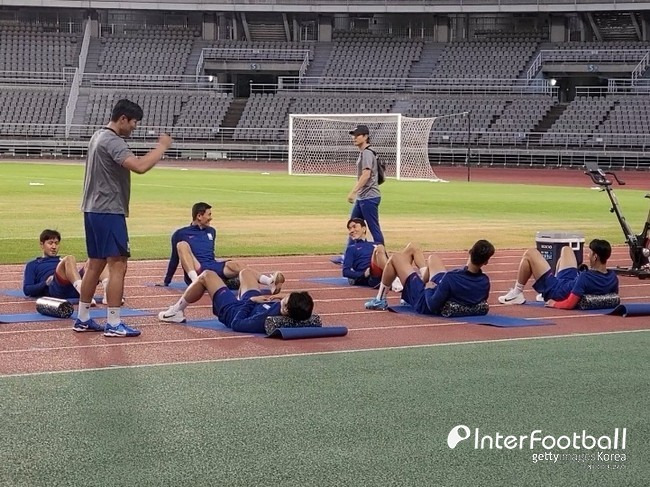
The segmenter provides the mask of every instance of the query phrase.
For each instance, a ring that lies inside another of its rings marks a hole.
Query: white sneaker
[[[271,290],[271,294],[274,295],[280,292],[283,284],[285,282],[285,278],[281,272],[277,271],[272,274],[272,282],[270,290]]]
[[[538,302],[545,302],[543,295],[540,292],[538,295],[537,293],[536,300]]]
[[[397,276],[393,282],[392,281],[391,288],[393,292],[402,292],[403,288],[403,286],[399,278]]]
[[[522,291],[519,291],[513,288],[507,294],[498,297],[498,301],[502,304],[511,305],[518,305],[525,304],[526,300]]]
[[[174,312],[169,309],[168,310],[160,312],[158,316],[160,321],[164,322],[175,323],[185,323],[186,321],[183,311],[178,310],[180,311]]]

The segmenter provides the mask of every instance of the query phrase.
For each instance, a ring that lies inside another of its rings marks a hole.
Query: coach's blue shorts
[[[201,267],[197,273],[199,274],[206,270],[211,270],[215,272],[221,279],[225,281],[230,277],[225,276],[224,272],[227,260],[222,261],[212,260],[213,261],[200,262]]]
[[[425,289],[425,284],[417,272],[414,272],[409,275],[404,285],[401,298],[409,304],[420,314],[433,314],[429,309],[426,302],[427,295],[429,290]],[[446,272],[440,272],[435,274],[431,280],[438,285],[444,276]],[[435,289],[431,289],[430,292],[435,292]]]
[[[263,294],[257,289],[249,290],[242,295],[241,299],[237,299],[235,293],[224,286],[218,290],[213,297],[213,314],[218,317],[219,321],[228,327],[232,329],[232,324],[235,319],[242,319],[247,317],[254,308],[257,303],[249,301],[252,297]]]
[[[578,270],[575,268],[567,268],[560,271],[556,275],[550,270],[543,275],[533,284],[533,288],[539,293],[543,295],[545,301],[551,299],[557,301],[565,300],[571,292],[578,276]]]
[[[79,294],[72,284],[66,280],[58,276],[55,271],[54,277],[51,283],[48,287],[48,291],[47,292],[48,296],[61,299],[79,298]],[[84,270],[83,268],[78,271],[83,278]]]
[[[105,259],[109,257],[130,257],[130,248],[125,216],[119,214],[99,213],[85,212],[84,219],[87,253],[89,258],[101,259]]]

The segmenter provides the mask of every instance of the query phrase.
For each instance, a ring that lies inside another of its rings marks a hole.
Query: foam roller
[[[74,308],[72,304],[66,300],[49,297],[42,297],[36,300],[36,311],[43,315],[61,318],[70,318],[74,312]]]

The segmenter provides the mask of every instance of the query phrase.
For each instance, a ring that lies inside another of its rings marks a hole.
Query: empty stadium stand
[[[103,48],[99,56],[97,65],[101,73],[124,73],[180,75],[184,74],[188,58],[191,54],[194,40],[198,33],[193,31],[174,29],[148,29],[141,32],[118,35],[108,35],[100,39]]]
[[[20,88],[4,87],[0,92],[0,136],[14,136],[23,137],[27,136],[44,137],[62,136],[65,128],[61,125],[65,122],[65,107],[67,92],[64,88],[53,87],[41,88]]]
[[[69,34],[54,32],[44,32],[41,26],[26,24],[0,26],[0,71],[28,71],[45,72],[62,71],[64,67],[70,67],[75,66],[81,43],[81,37],[77,34]]]

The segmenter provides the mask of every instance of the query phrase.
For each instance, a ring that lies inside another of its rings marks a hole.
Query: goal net
[[[291,114],[289,122],[289,174],[348,175],[356,175],[356,162],[360,151],[354,145],[350,132],[359,124],[367,125],[370,133],[369,139],[371,147],[386,165],[386,176],[401,179],[414,179],[436,181],[441,181],[434,172],[429,161],[428,152],[428,140],[435,118],[411,118],[395,114]]]

